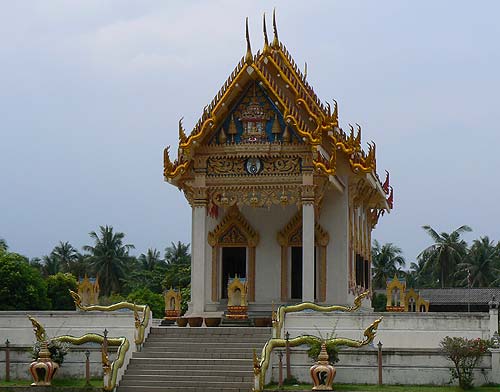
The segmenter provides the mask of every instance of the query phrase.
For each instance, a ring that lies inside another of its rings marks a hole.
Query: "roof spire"
[[[253,61],[253,56],[251,50],[249,34],[248,23],[248,16],[246,19],[246,33],[247,49],[245,57],[245,61],[247,64],[251,64]]]
[[[266,55],[270,52],[270,49],[268,40],[266,24],[265,13],[263,15],[263,25],[264,41],[263,54]]]
[[[275,9],[273,9],[273,35],[274,33],[273,41],[271,46],[275,49],[279,49],[279,42],[277,29],[276,22],[275,13]]]
[[[304,80],[306,79],[307,75],[307,62],[305,62],[304,71]]]

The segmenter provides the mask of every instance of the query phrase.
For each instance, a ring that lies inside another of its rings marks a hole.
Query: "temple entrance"
[[[229,277],[234,277],[237,275],[241,278],[246,278],[246,255],[247,251],[246,247],[222,247],[222,273],[221,275],[222,279],[221,283],[222,293],[222,298],[227,298],[228,296],[227,290],[228,282]]]
[[[302,300],[302,287],[303,265],[302,258],[303,254],[302,247],[291,247],[291,299],[296,300]],[[314,286],[315,300],[317,297],[317,273],[318,269],[316,265],[316,247],[314,250]]]

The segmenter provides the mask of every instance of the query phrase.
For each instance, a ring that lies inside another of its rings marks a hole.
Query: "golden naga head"
[[[33,317],[29,315],[27,315],[32,324],[34,333],[36,338],[37,342],[43,342],[47,340],[46,332],[44,328],[38,320],[37,320]]]
[[[69,290],[69,292],[73,299],[76,306],[76,307],[81,308],[82,306],[82,301],[81,296],[77,293],[71,290]]]

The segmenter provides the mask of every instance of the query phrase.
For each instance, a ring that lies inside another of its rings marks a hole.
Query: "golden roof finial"
[[[265,16],[265,12],[263,15],[263,25],[264,41],[263,54],[265,55],[269,54],[270,50],[267,33],[266,21]]]
[[[273,35],[274,33],[273,41],[271,46],[275,49],[279,49],[279,42],[277,29],[276,22],[275,13],[275,9],[273,9]]]
[[[247,64],[251,64],[253,61],[253,55],[252,55],[250,42],[248,24],[248,16],[246,19],[246,33],[247,49],[245,57],[245,61]]]
[[[307,62],[305,62],[304,71],[304,79],[306,79],[307,75]]]

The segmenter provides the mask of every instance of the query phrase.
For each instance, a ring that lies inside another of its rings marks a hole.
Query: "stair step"
[[[254,376],[252,354],[254,349],[260,351],[271,335],[271,328],[237,327],[198,328],[162,327],[153,327],[144,344],[142,351],[134,353],[116,392],[160,392],[164,391],[209,392],[221,391],[226,392],[248,392],[252,390]]]

